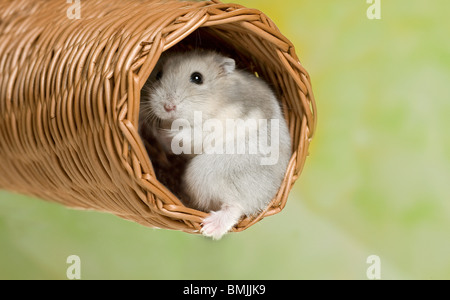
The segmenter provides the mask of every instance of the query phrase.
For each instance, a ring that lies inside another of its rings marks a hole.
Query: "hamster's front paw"
[[[211,212],[210,216],[204,219],[202,228],[201,232],[204,236],[213,238],[215,240],[220,240],[225,234],[231,230],[234,225],[238,222],[241,215],[239,211],[236,207],[228,206],[224,205],[221,210],[215,212]]]

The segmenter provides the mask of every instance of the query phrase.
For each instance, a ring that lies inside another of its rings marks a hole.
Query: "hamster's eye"
[[[163,75],[163,71],[161,70],[157,73],[156,78],[157,82],[158,81],[162,79]]]
[[[191,74],[191,76],[190,81],[195,84],[199,85],[203,84],[203,76],[202,74],[198,72],[195,72]]]

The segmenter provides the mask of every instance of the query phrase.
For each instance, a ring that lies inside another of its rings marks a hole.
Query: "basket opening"
[[[247,33],[243,32],[239,25],[228,24],[224,26],[203,27],[198,29],[177,44],[172,47],[169,51],[187,51],[195,49],[199,49],[212,50],[234,59],[237,64],[237,68],[245,70],[266,81],[276,94],[285,113],[288,109],[288,102],[283,91],[287,87],[282,85],[287,82],[293,84],[285,75],[286,71],[282,69],[281,64],[277,55],[277,48],[271,43],[251,33]],[[167,188],[186,206],[189,201],[183,193],[180,185],[182,176],[187,164],[187,160],[180,156],[174,155],[167,155],[161,146],[151,132],[141,132],[140,133],[147,151],[158,181]]]

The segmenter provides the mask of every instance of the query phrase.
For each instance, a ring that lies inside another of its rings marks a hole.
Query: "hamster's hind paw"
[[[220,240],[224,235],[230,231],[235,224],[239,221],[240,215],[239,210],[234,207],[224,206],[222,209],[216,212],[211,212],[210,216],[204,219],[203,224],[201,231],[202,234],[207,237],[210,237],[215,240]]]

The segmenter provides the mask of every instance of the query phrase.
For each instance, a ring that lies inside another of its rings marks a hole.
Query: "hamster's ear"
[[[236,68],[236,64],[235,60],[231,58],[223,57],[220,62],[220,67],[224,75],[230,74],[234,72]]]

